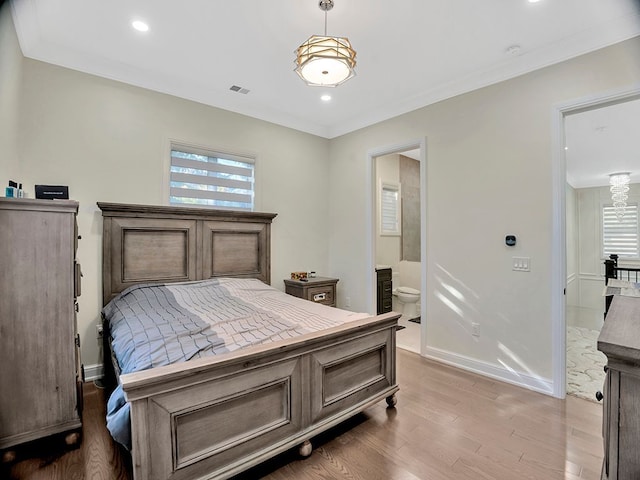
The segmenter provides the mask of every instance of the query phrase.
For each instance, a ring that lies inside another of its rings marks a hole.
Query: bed
[[[399,314],[393,312],[376,316],[362,316],[318,330],[230,351],[119,375],[117,382],[124,394],[130,412],[131,454],[135,480],[164,479],[228,478],[293,447],[298,447],[301,455],[310,455],[313,437],[384,399],[390,407],[396,403],[395,335]],[[191,284],[212,288],[221,285],[228,290],[260,279],[267,295],[275,295],[270,285],[270,227],[275,214],[225,211],[196,208],[97,203],[103,214],[103,303],[106,307],[119,296],[156,287],[177,291]],[[301,309],[321,307],[305,300],[296,299]],[[111,358],[111,345],[106,344],[105,356]],[[115,361],[115,374],[121,363]]]
[[[636,296],[633,290],[638,290],[640,279],[640,268],[634,267],[622,267],[618,265],[618,260],[619,256],[615,254],[611,254],[604,262],[605,268],[605,318],[608,311],[614,294],[624,293],[620,289],[625,289],[627,295]]]

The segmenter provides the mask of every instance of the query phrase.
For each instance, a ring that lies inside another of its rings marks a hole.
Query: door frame
[[[552,345],[553,397],[565,398],[566,394],[566,261],[566,170],[564,118],[569,115],[620,103],[640,97],[640,83],[624,88],[600,93],[554,105],[552,113],[552,176],[553,188],[552,237],[551,261],[552,273],[551,283]]]
[[[367,152],[366,175],[369,186],[368,191],[366,218],[366,225],[369,232],[367,245],[368,273],[368,295],[367,302],[371,312],[377,312],[376,297],[377,287],[375,275],[377,226],[376,219],[376,175],[375,166],[376,158],[387,155],[416,149],[420,149],[420,231],[421,237],[420,241],[421,261],[421,290],[420,315],[423,320],[420,325],[421,329],[420,348],[421,355],[424,355],[426,344],[426,333],[427,317],[426,312],[427,300],[427,264],[428,260],[427,249],[427,165],[427,137],[400,143],[373,148]]]

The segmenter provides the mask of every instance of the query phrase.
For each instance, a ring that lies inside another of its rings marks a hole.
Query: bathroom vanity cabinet
[[[377,314],[387,313],[392,311],[392,268],[376,268],[377,284]]]
[[[640,298],[619,296],[614,296],[598,340],[598,349],[607,356],[607,361],[603,400],[603,431],[604,455],[601,480],[636,480],[640,478],[640,400]]]

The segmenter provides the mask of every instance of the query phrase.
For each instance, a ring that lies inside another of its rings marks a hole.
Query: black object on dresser
[[[377,314],[387,313],[392,311],[392,268],[376,268],[377,282]]]

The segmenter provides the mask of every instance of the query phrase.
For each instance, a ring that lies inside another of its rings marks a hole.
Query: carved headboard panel
[[[103,216],[103,304],[107,303],[119,292],[130,286],[141,283],[160,283],[206,279],[220,276],[254,278],[270,283],[270,231],[271,223],[276,214],[268,213],[245,212],[186,207],[133,205],[97,202]]]

